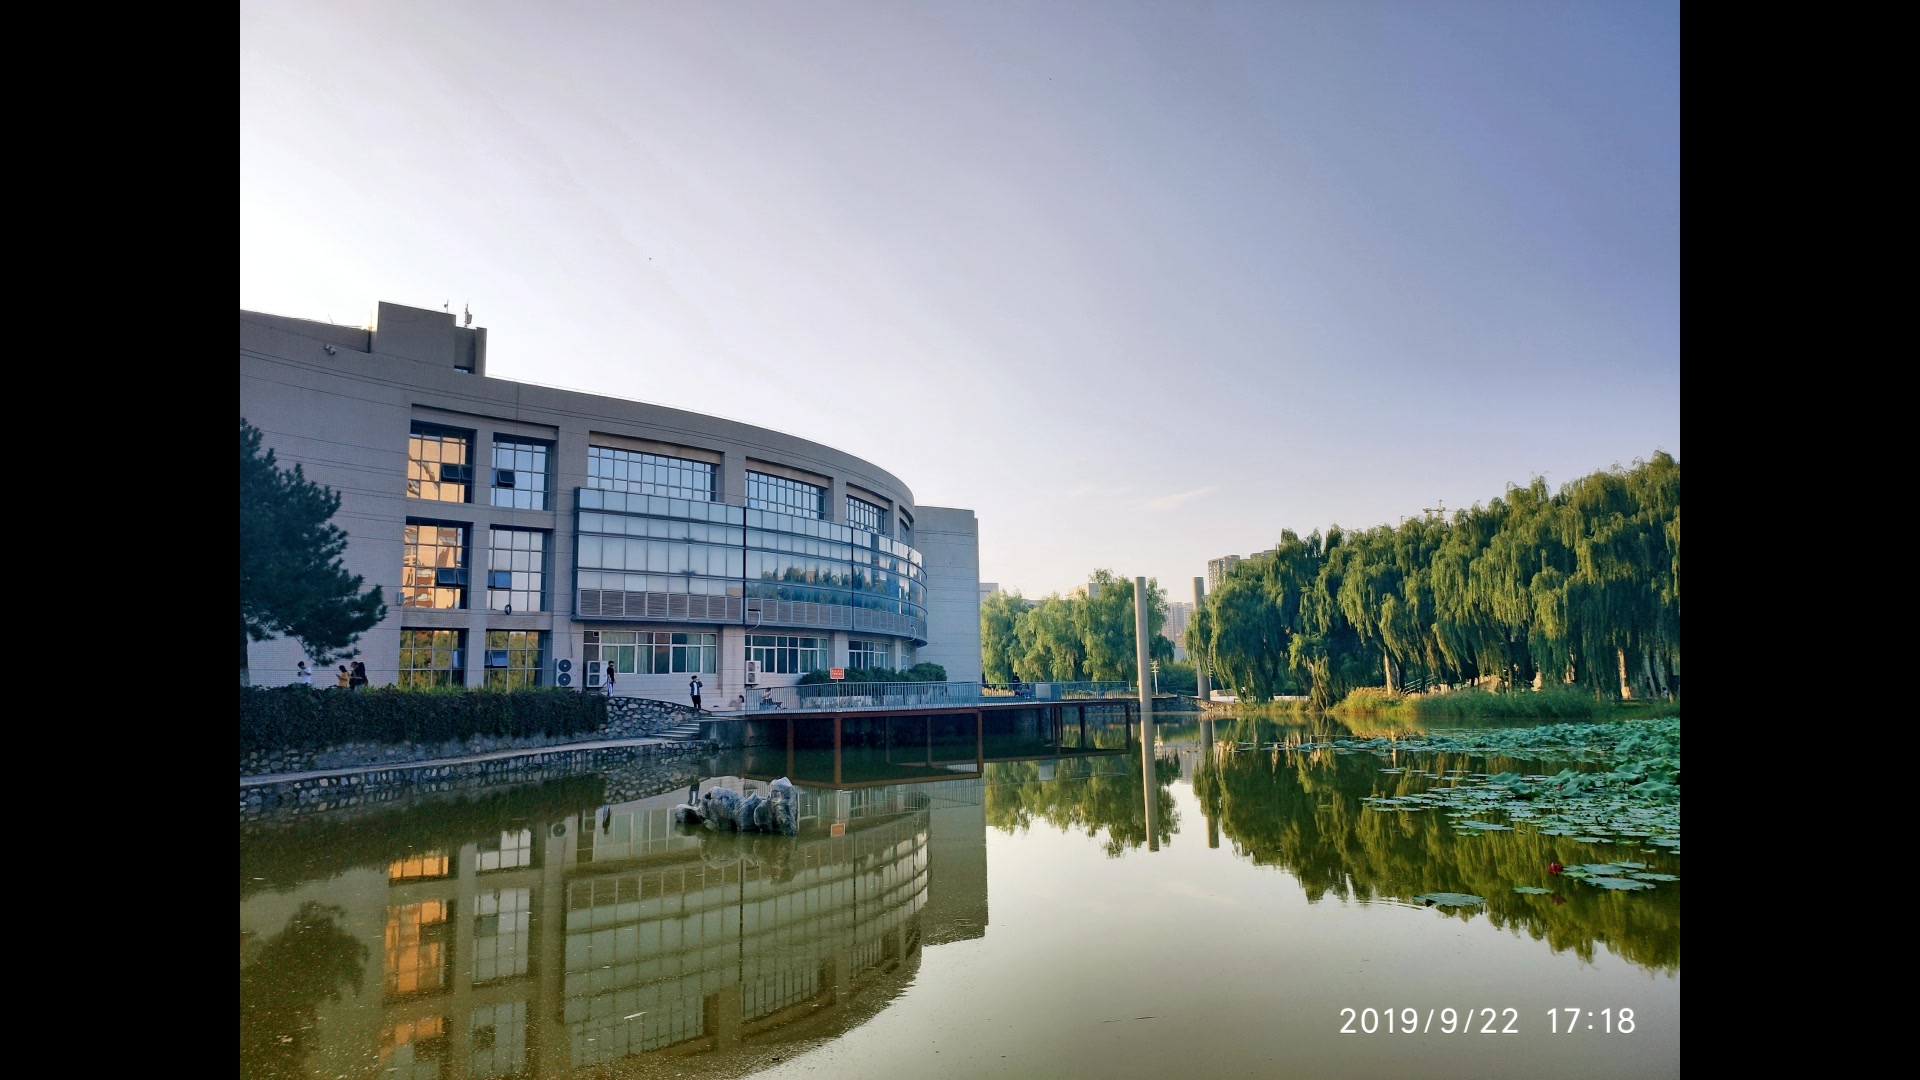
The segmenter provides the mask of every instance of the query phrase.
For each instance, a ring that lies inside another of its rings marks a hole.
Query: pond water
[[[610,804],[606,779],[590,775],[358,813],[246,824],[241,835],[241,1075],[245,1077],[461,1078],[468,1077],[1157,1077],[1204,1070],[1208,1076],[1658,1077],[1679,1075],[1678,795],[1654,804],[1566,777],[1618,778],[1617,759],[1553,739],[1477,739],[1439,731],[1373,733],[1245,720],[1161,719],[1149,785],[1136,737],[1115,724],[990,741],[953,730],[889,731],[857,748],[737,751],[700,764],[698,787],[761,791],[783,774],[799,787],[799,835],[723,833],[670,821],[688,786]]]

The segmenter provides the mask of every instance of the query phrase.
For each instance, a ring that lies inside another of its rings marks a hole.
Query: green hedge
[[[556,688],[534,688],[510,691],[468,690],[419,691],[385,687],[349,691],[290,685],[240,688],[240,753],[296,749],[316,750],[351,742],[400,743],[463,741],[475,736],[496,737],[556,736],[584,734],[602,730],[607,722],[607,698],[601,695]]]

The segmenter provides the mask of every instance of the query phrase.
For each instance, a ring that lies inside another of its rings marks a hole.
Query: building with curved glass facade
[[[598,686],[609,669],[618,693],[685,701],[691,675],[700,674],[707,708],[723,706],[749,685],[789,685],[811,669],[940,663],[953,681],[979,679],[977,524],[970,510],[916,505],[907,485],[873,463],[773,430],[682,410],[486,377],[486,329],[457,326],[452,314],[383,303],[373,330],[241,311],[241,416],[260,429],[279,462],[342,494],[335,522],[349,533],[346,567],[383,588],[390,614],[359,643],[374,684],[520,686],[556,683],[564,659],[572,685]],[[301,646],[285,638],[250,646],[249,663],[255,683],[291,682]]]

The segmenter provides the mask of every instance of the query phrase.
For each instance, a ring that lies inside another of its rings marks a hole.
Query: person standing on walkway
[[[310,687],[313,683],[313,673],[304,659],[298,662],[296,673],[296,679],[299,684]]]
[[[610,663],[605,670],[604,691],[610,697],[615,693],[616,676],[615,670]]]
[[[690,679],[690,695],[693,708],[698,712],[701,708],[701,696],[703,685],[697,674]]]
[[[349,684],[350,689],[358,689],[365,686],[369,683],[364,662],[356,660],[352,662]]]
[[[346,664],[342,664],[338,666],[338,671],[336,685],[338,689],[349,689],[351,686],[351,675]]]

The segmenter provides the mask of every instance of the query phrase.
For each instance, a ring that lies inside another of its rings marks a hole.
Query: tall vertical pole
[[[1214,721],[1204,718],[1200,723],[1202,751],[1202,767],[1218,768],[1217,753],[1215,742]],[[1214,806],[1210,803],[1202,807],[1208,823],[1208,848],[1215,849],[1219,848],[1219,832],[1218,821]]]
[[[1202,658],[1196,655],[1189,657],[1195,662],[1197,679],[1197,695],[1202,703],[1209,702],[1211,693],[1210,674]],[[1205,577],[1197,576],[1193,579],[1194,591],[1194,610],[1196,615],[1205,607]]]
[[[1135,578],[1136,642],[1137,676],[1141,714],[1141,737],[1143,782],[1149,850],[1158,851],[1155,817],[1154,736],[1150,666],[1150,639],[1149,604],[1147,579],[1142,576]]]

